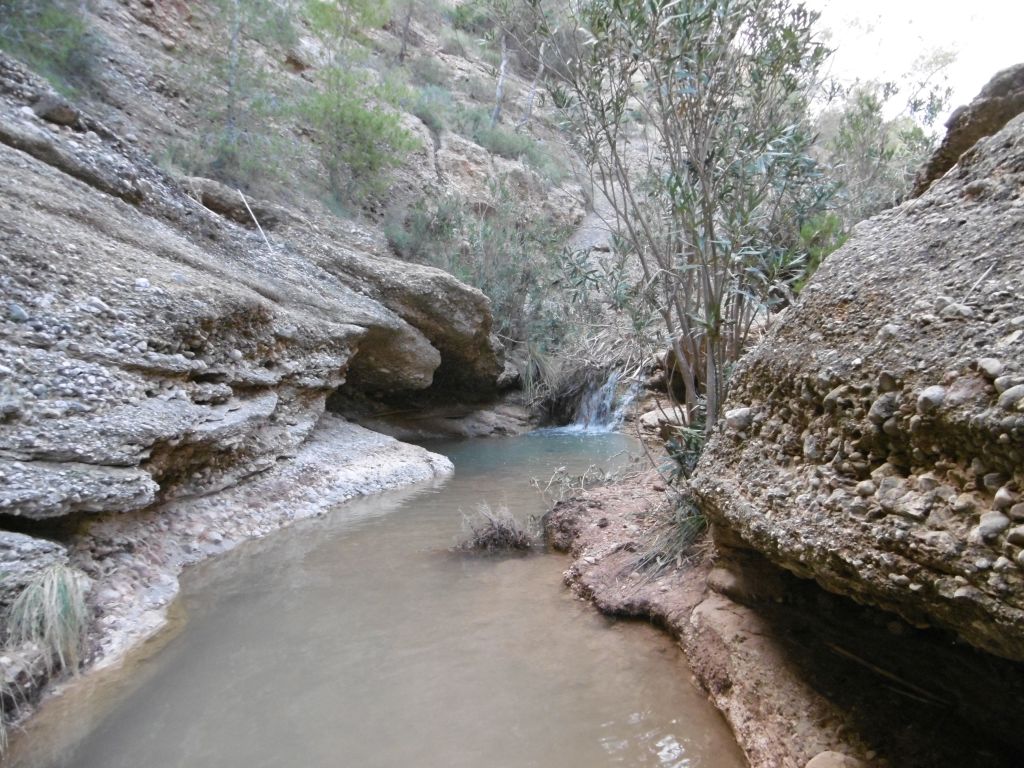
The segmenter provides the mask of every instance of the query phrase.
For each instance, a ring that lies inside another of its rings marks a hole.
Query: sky
[[[829,34],[828,43],[837,50],[830,65],[832,76],[844,81],[855,79],[897,80],[912,68],[916,58],[936,49],[954,50],[956,59],[947,72],[953,92],[949,110],[970,101],[998,70],[1024,61],[1024,0],[842,0],[804,0],[807,6],[822,13],[819,26]]]

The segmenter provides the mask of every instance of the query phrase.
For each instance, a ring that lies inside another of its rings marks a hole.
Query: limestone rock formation
[[[722,541],[752,548],[800,576],[816,579],[826,589],[900,614],[914,624],[942,627],[983,650],[1018,661],[1024,656],[1024,114],[975,145],[922,196],[859,225],[848,243],[825,262],[797,303],[736,371],[728,408],[733,417],[720,423],[700,462],[693,486]]]
[[[195,182],[181,186],[100,122],[77,110],[74,121],[50,119],[41,109],[49,88],[14,62],[0,54],[0,293],[0,514],[42,519],[82,512],[126,511],[228,487],[292,454],[308,438],[323,413],[326,397],[342,386],[368,392],[411,392],[431,387],[439,370],[465,390],[493,392],[502,369],[501,347],[492,337],[489,303],[484,295],[435,269],[396,262],[364,252],[357,237],[344,239],[281,212],[269,244],[242,215],[229,190],[203,183],[197,198],[225,215],[216,214],[193,197]]]
[[[955,110],[946,122],[947,133],[940,146],[917,176],[912,194],[915,198],[924,193],[935,180],[941,177],[956,164],[961,155],[977,143],[979,139],[996,133],[1012,118],[1024,111],[1024,64],[1018,64],[996,74],[971,103]]]
[[[68,557],[66,548],[58,543],[8,531],[0,531],[0,608],[5,611],[13,602],[32,576],[50,565],[67,563]]]

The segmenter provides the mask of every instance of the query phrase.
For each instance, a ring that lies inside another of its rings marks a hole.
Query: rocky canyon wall
[[[985,126],[957,153],[956,164],[919,197],[859,225],[846,245],[830,256],[794,306],[735,372],[726,418],[704,452],[693,486],[722,543],[757,550],[771,561],[838,594],[900,614],[912,624],[945,629],[978,648],[1011,660],[1024,661],[1024,114],[1012,118],[1002,107],[1020,100],[1022,67],[1001,74],[980,98],[959,114],[976,116],[961,123]],[[983,117],[993,103],[1001,118]],[[1017,82],[1015,97],[1002,85]]]

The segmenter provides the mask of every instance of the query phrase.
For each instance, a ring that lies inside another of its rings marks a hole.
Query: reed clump
[[[458,549],[485,552],[518,551],[528,550],[533,545],[533,539],[526,527],[515,518],[506,507],[502,506],[493,511],[488,503],[481,503],[473,516],[464,516],[463,524],[466,534]]]

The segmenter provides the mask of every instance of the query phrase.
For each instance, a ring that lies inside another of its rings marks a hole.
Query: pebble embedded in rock
[[[998,407],[1008,411],[1018,409],[1024,401],[1024,384],[1018,384],[1007,389],[1001,394],[997,402]]]
[[[872,496],[876,492],[876,487],[874,482],[870,480],[865,480],[858,483],[855,489],[856,492],[859,496],[866,497]]]
[[[895,414],[898,405],[895,393],[891,392],[887,392],[878,397],[871,406],[867,414],[868,420],[877,425],[881,425]]]
[[[920,413],[930,413],[940,408],[944,401],[946,396],[946,388],[940,385],[934,385],[928,387],[919,394],[917,401],[917,408]]]
[[[18,304],[12,303],[8,305],[8,316],[15,322],[22,323],[29,320],[29,314]]]
[[[77,110],[65,99],[56,94],[45,94],[31,107],[36,115],[47,121],[66,126],[74,125],[78,120],[79,116]]]
[[[943,308],[939,313],[940,317],[945,319],[958,318],[971,318],[974,314],[973,310],[967,305],[956,303],[950,303]]]
[[[882,326],[878,333],[878,337],[883,340],[889,340],[897,338],[900,336],[902,330],[900,326],[895,324],[887,324]]]
[[[1001,361],[995,358],[988,357],[978,360],[977,364],[980,371],[988,378],[994,380],[1002,374],[1004,367]]]
[[[1007,390],[1019,384],[1024,384],[1024,377],[1004,374],[993,381],[993,384],[997,392],[1001,394]]]
[[[1005,486],[997,491],[994,498],[994,508],[1001,511],[1011,507],[1018,501],[1018,495]]]
[[[995,494],[998,492],[1006,481],[1006,477],[1000,473],[996,472],[990,472],[984,474],[982,478],[982,484],[985,489]]]
[[[752,423],[753,418],[752,409],[748,407],[743,407],[725,411],[725,417],[727,426],[732,430],[741,431],[746,430]]]
[[[1010,529],[1007,534],[1007,541],[1012,544],[1019,546],[1024,546],[1024,525],[1019,525]]]
[[[974,497],[969,494],[962,494],[956,497],[956,501],[953,502],[953,511],[964,513],[973,512],[977,506],[977,502],[975,501]]]
[[[884,370],[879,376],[876,385],[880,392],[890,392],[895,390],[899,387],[894,375]]]
[[[821,458],[822,453],[818,438],[813,435],[808,435],[803,442],[803,454],[808,460],[815,461]]]
[[[989,541],[995,538],[1008,529],[1011,523],[1010,519],[1005,515],[999,512],[989,512],[982,515],[978,528],[979,533],[984,540]]]

